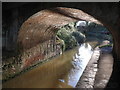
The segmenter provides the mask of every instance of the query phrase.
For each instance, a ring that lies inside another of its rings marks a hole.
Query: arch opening
[[[97,26],[98,23],[99,24],[103,25],[100,23],[102,22],[100,22],[89,15],[79,10],[74,9],[70,8],[65,8],[57,7],[59,8],[50,9],[41,11],[38,13],[30,17],[28,20],[24,22],[19,32],[18,41],[19,43],[22,47],[22,49],[27,50],[28,50],[33,47],[36,47],[39,43],[43,43],[43,42],[51,39],[54,38],[54,37],[56,33],[60,28],[61,27],[68,24],[70,22],[82,20],[84,20],[87,22],[85,23],[93,24],[89,22],[91,21],[97,23],[97,24],[93,25],[93,27]],[[111,40],[110,42],[106,41],[105,43],[110,43],[113,41]],[[104,49],[104,46],[101,46],[101,48],[103,47]],[[58,34],[59,38],[61,37]],[[109,32],[105,32],[103,33],[107,33]],[[73,33],[74,35],[75,37],[75,33]],[[112,45],[108,45],[106,46],[110,46]],[[49,20],[50,22],[46,21]],[[85,37],[88,38],[89,40],[89,37]],[[70,46],[68,49],[71,48]],[[81,15],[81,16],[79,15],[80,13]],[[86,17],[83,16],[86,15]],[[86,36],[88,34],[87,32]],[[85,40],[81,41],[84,42],[84,41]],[[98,37],[100,38],[99,35]],[[59,18],[60,16],[60,20]],[[92,25],[90,26],[92,27]],[[84,30],[83,31],[84,33]],[[87,40],[86,41],[87,43]]]

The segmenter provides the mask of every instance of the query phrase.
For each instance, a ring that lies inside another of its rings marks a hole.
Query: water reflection
[[[82,44],[81,46],[76,48],[63,53],[63,54],[51,60],[44,64],[37,67],[38,68],[33,68],[33,69],[14,78],[4,83],[3,86],[5,89],[6,87],[13,88],[68,88],[75,87],[86,66],[91,57],[93,50],[92,52],[92,47],[88,44]]]
[[[70,86],[75,87],[81,76],[84,70],[92,55],[93,51],[92,52],[92,47],[87,43],[85,43],[81,45],[78,49],[78,51],[73,57],[72,63],[73,67],[70,71],[68,75],[69,79],[68,80],[68,85],[72,85]]]

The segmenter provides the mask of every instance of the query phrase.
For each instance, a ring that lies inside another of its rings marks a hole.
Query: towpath
[[[112,50],[110,47],[102,48],[101,49],[97,47],[97,49],[96,47],[90,61],[89,62],[82,76],[76,86],[76,88],[105,88],[110,78],[112,72],[113,64],[113,57],[111,53],[111,49]]]

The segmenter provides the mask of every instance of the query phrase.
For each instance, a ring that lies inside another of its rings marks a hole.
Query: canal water
[[[89,44],[82,44],[82,45],[71,50],[65,52],[61,55],[54,58],[54,59],[47,61],[49,62],[43,63],[43,64],[36,67],[31,70],[20,75],[12,79],[7,81],[8,82],[3,83],[3,88],[74,88],[79,80],[87,64],[91,57],[92,53],[93,53],[92,48]]]

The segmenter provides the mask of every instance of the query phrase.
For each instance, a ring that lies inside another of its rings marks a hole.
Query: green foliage
[[[104,27],[104,26],[96,24],[92,22],[88,24],[88,32],[86,34],[87,37],[91,37],[89,36],[96,38],[98,38],[100,40],[110,40],[108,41],[112,42],[112,36],[109,32],[109,34],[106,34],[110,31],[106,30],[108,29]]]
[[[74,32],[72,32],[72,34],[75,38],[78,43],[82,43],[85,42],[85,35],[80,32],[76,31]]]
[[[66,25],[59,30],[58,29],[57,35],[60,39],[64,41],[63,48],[65,50],[73,48],[77,46],[77,42],[78,44],[80,41],[80,43],[84,42],[85,36],[86,35],[81,34],[83,33],[78,32],[76,28],[75,27],[75,23],[71,23],[67,25]]]
[[[111,44],[106,44],[108,45],[99,46],[99,48],[106,47],[113,47],[113,45]]]
[[[110,33],[109,34],[107,28],[104,27],[104,26],[96,24],[92,22],[87,22],[87,25],[84,27],[86,27],[83,33],[82,32],[82,28],[77,29],[75,26],[76,24],[76,22],[71,22],[73,23],[70,23],[64,26],[60,29],[58,30],[57,35],[62,41],[63,39],[64,45],[63,43],[64,49],[65,50],[70,49],[76,46],[78,42],[80,44],[85,42],[86,39],[89,39],[89,41],[92,37],[94,40],[98,40],[100,42],[106,40],[110,40],[108,41],[112,42],[112,37]]]
[[[75,37],[71,36],[73,35],[68,35],[64,40],[66,48],[66,49],[70,49],[78,45],[77,44]]]
[[[58,31],[57,36],[64,41],[63,48],[63,50],[65,50],[75,47],[77,44],[75,37],[72,36],[70,31],[69,31],[62,29]],[[65,45],[64,46],[64,44],[65,44]]]

